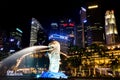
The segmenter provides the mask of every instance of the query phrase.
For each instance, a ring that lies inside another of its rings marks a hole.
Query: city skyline
[[[46,0],[42,1],[33,0],[35,1],[25,1],[4,1],[3,4],[1,2],[0,9],[0,37],[0,67],[1,73],[0,71],[0,76],[6,77],[12,79],[11,77],[15,78],[13,79],[20,78],[18,79],[31,78],[37,79],[42,78],[52,78],[49,76],[54,76],[61,79],[63,78],[61,72],[63,73],[71,79],[78,79],[76,78],[83,79],[88,79],[106,78],[104,79],[111,78],[119,78],[120,76],[120,22],[119,24],[120,18],[120,8],[118,0],[112,1],[114,0],[69,0],[61,1],[63,0],[49,1]],[[56,60],[59,65],[55,65]],[[51,62],[53,64],[51,67]],[[60,78],[58,73],[60,73]],[[55,69],[56,67],[56,71],[54,71]]]
[[[48,32],[50,27],[51,22],[56,22],[61,20],[59,19],[70,18],[78,25],[79,23],[80,25],[80,14],[79,12],[82,6],[84,7],[86,2],[89,2],[87,1],[80,1],[76,0],[74,1],[70,1],[66,0],[68,1],[51,1],[48,5],[45,1],[40,4],[41,3],[37,1],[31,2],[31,1],[27,3],[23,1],[15,1],[15,3],[9,2],[11,3],[6,4],[6,7],[1,7],[1,14],[0,16],[1,20],[0,24],[0,28],[6,30],[11,30],[17,27],[18,27],[23,31],[25,37],[25,39],[27,35],[29,39],[28,33],[29,35],[29,31],[31,24],[31,20],[33,17],[37,19],[43,27],[44,28],[46,32]],[[118,31],[118,32],[120,35],[119,30],[120,30],[119,25],[120,25],[119,20],[120,20],[119,13],[119,6],[118,1],[114,1],[110,0],[103,1],[101,0],[102,9],[103,13],[103,23],[104,21],[104,15],[107,9],[108,10],[113,10],[115,11],[116,23]],[[40,5],[42,4],[46,4],[44,6]],[[94,0],[89,0],[92,1],[96,1]]]

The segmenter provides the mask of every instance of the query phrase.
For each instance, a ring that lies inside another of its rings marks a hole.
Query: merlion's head
[[[51,42],[50,42],[48,46],[52,47],[54,50],[59,50],[60,52],[60,43],[57,41],[53,41]]]

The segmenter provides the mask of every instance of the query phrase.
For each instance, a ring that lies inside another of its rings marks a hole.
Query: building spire
[[[118,38],[117,39],[118,35],[118,32],[116,27],[116,23],[115,19],[114,10],[107,10],[105,14],[105,26],[106,40],[106,44],[115,44],[116,43]]]

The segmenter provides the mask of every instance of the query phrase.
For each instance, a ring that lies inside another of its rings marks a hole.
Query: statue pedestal
[[[58,73],[47,71],[48,72],[44,72],[41,74],[41,78],[54,78],[58,79],[62,78],[67,79],[69,77],[67,76],[62,72],[58,72]]]

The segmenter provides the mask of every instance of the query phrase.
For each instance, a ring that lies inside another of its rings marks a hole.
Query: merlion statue
[[[48,51],[49,63],[50,61],[49,66],[49,71],[54,72],[58,72],[59,71],[60,59],[60,43],[57,41],[53,41],[47,45],[49,46],[51,50],[49,53]]]
[[[49,67],[48,71],[43,73],[41,76],[42,77],[47,78],[45,77],[52,78],[67,78],[67,76],[63,73],[59,71],[60,63],[60,54],[62,54],[67,57],[67,55],[63,54],[65,53],[60,52],[60,43],[57,41],[53,41],[49,43],[48,46],[49,49],[44,51],[48,51],[47,52],[47,54],[49,58]],[[41,50],[43,51],[45,50]]]

